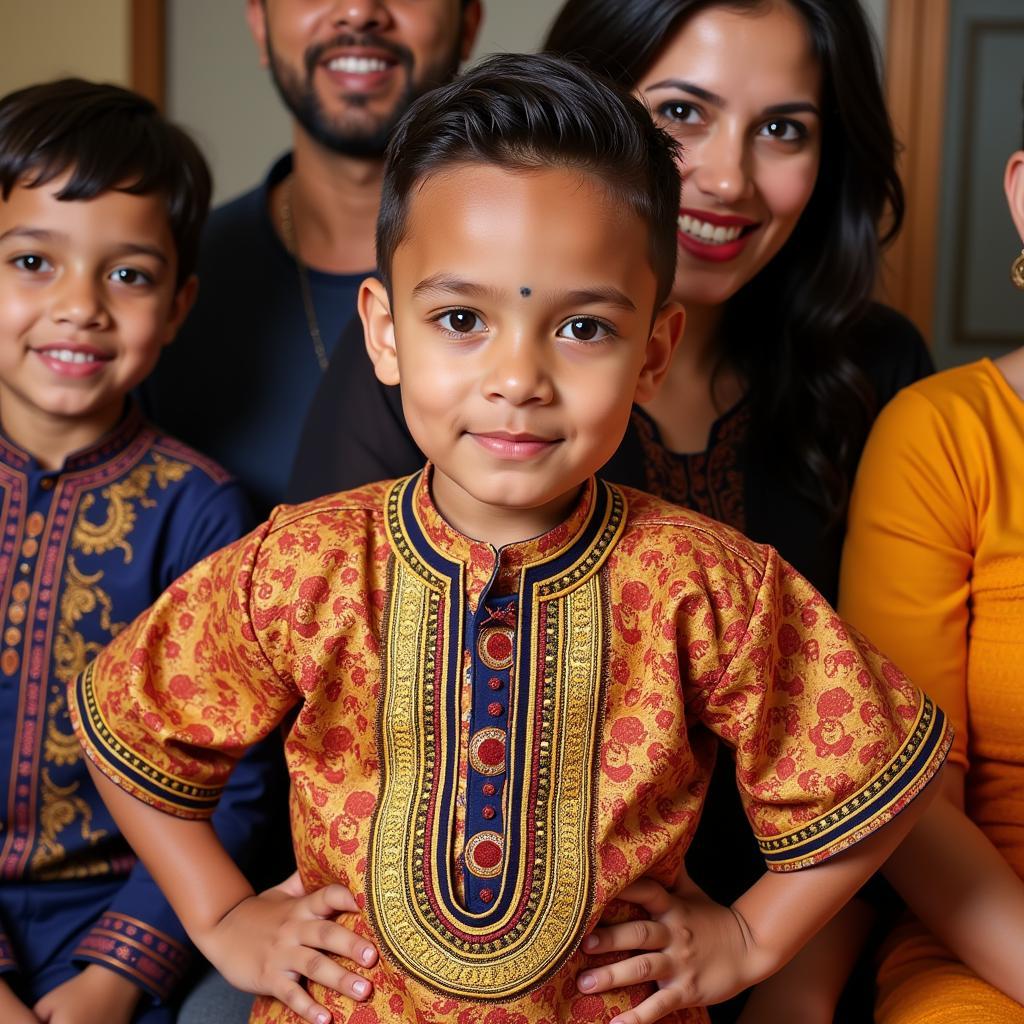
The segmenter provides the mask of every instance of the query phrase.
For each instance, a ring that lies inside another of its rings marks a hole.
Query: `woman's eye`
[[[761,134],[774,139],[788,142],[800,140],[807,137],[807,130],[803,125],[797,122],[786,120],[772,120],[762,125]]]
[[[467,309],[456,309],[447,312],[438,318],[437,322],[446,330],[455,334],[468,334],[477,332],[484,329],[483,322],[477,314]]]
[[[52,270],[52,267],[44,257],[30,254],[18,257],[12,261],[14,266],[21,270],[32,273],[37,273]]]
[[[118,267],[111,273],[110,278],[117,283],[129,286],[136,286],[153,283],[149,275],[142,271],[131,267]]]
[[[683,123],[696,124],[700,122],[700,112],[698,108],[689,102],[675,100],[664,103],[657,108],[658,114],[666,120],[675,123]]]
[[[611,330],[601,322],[593,318],[587,317],[579,317],[571,320],[562,326],[557,336],[581,342],[595,342],[603,340],[611,335]]]

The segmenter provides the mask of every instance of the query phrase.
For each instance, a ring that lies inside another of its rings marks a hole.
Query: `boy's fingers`
[[[349,889],[341,884],[332,884],[316,891],[303,898],[308,909],[315,915],[319,917],[329,917],[338,912],[358,912],[359,908]]]
[[[377,950],[372,944],[358,936],[349,929],[330,921],[322,919],[303,923],[296,931],[297,940],[302,946],[312,950],[321,950],[340,955],[361,966],[368,967],[373,966],[377,959]]]
[[[660,989],[634,1008],[612,1019],[611,1024],[652,1024],[668,1016],[677,1010],[694,1004],[673,994],[670,989]]]
[[[577,978],[577,987],[584,993],[591,994],[643,983],[650,983],[670,978],[672,973],[671,961],[664,953],[652,952],[630,958],[608,966],[583,972]]]
[[[278,991],[272,994],[296,1014],[311,1024],[329,1024],[333,1017],[326,1008],[315,1002],[301,986],[293,982],[283,982]]]
[[[668,928],[659,921],[645,919],[597,929],[586,938],[583,945],[583,951],[588,954],[630,950],[663,950],[669,943],[671,936]]]
[[[303,898],[306,894],[298,869],[289,876],[275,887],[278,890],[288,896],[295,898]]]
[[[617,898],[624,901],[638,904],[643,907],[653,916],[659,916],[665,913],[671,908],[673,897],[661,884],[651,879],[641,878],[624,889]]]
[[[366,999],[372,991],[372,985],[368,980],[345,969],[336,963],[328,956],[316,950],[310,949],[297,949],[289,966],[297,971],[308,980],[358,1001]]]

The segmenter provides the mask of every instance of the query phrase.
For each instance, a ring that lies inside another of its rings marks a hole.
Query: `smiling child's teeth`
[[[75,363],[79,364],[96,362],[96,358],[93,354],[80,351],[66,350],[48,350],[46,354],[50,357],[66,363]]]

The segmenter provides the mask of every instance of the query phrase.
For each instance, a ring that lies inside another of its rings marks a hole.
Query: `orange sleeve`
[[[901,392],[883,411],[873,429],[861,461],[852,499],[840,581],[840,611],[944,709],[955,732],[950,761],[967,768],[967,667],[970,578],[976,539],[976,515],[960,431],[946,419],[926,396],[913,389]]]
[[[164,812],[193,820],[212,816],[232,768],[246,750],[271,732],[301,697],[293,683],[279,675],[263,651],[251,615],[254,581],[260,572],[262,543],[268,524],[200,562],[175,583],[108,646],[69,688],[72,720],[88,758],[121,788]]]

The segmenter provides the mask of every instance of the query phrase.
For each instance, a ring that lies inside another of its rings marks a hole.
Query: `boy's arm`
[[[638,1006],[618,1016],[611,1024],[649,1024],[678,1009],[722,1001],[769,976],[791,959],[812,936],[827,923],[866,880],[884,863],[931,801],[937,788],[931,785],[907,809],[865,839],[819,865],[792,872],[768,872],[728,908],[710,901],[685,875],[674,893],[651,880],[641,880],[623,891],[619,898],[637,903],[647,911],[651,919],[596,930],[583,947],[589,955],[640,949],[649,951],[580,975],[577,982],[582,992],[598,992],[656,980],[660,990]]]
[[[371,989],[368,981],[336,964],[325,952],[347,958],[355,964],[370,966],[376,961],[376,949],[349,930],[328,920],[340,912],[359,912],[348,889],[337,884],[300,897],[287,883],[257,895],[218,839],[210,822],[180,819],[150,807],[119,789],[90,762],[90,775],[122,831],[162,889],[197,947],[230,983],[241,990],[274,996],[311,1024],[325,1024],[331,1016],[299,983],[304,978],[359,1000],[366,999]]]

